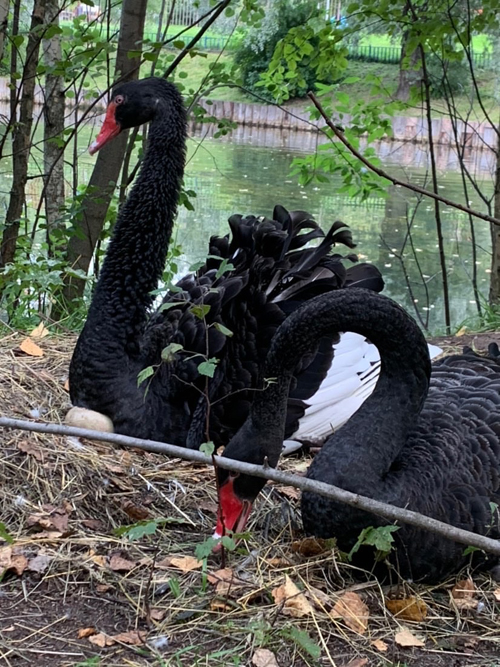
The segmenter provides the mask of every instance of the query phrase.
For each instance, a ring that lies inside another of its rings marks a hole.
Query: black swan
[[[299,308],[281,325],[270,347],[263,376],[277,378],[253,402],[248,420],[224,450],[224,456],[262,465],[266,456],[271,467],[277,466],[283,438],[285,410],[291,376],[296,363],[319,339],[336,331],[353,331],[370,338],[380,351],[381,371],[375,390],[344,426],[328,438],[308,470],[309,477],[391,504],[413,510],[459,527],[495,538],[500,538],[498,506],[500,502],[500,366],[497,359],[483,358],[470,352],[442,358],[431,366],[426,342],[416,323],[399,305],[387,298],[364,289],[349,289],[318,296]],[[457,570],[467,562],[462,545],[408,525],[403,525],[394,533],[395,547],[389,557],[402,576],[419,580],[436,581]],[[303,493],[302,514],[305,532],[324,538],[336,536],[340,549],[350,551],[364,527],[386,525],[387,520],[358,509],[309,493]],[[254,500],[264,485],[264,480],[219,469],[218,476],[221,508],[215,536],[229,529],[240,532],[244,526]],[[374,564],[373,548],[362,547],[353,560],[357,564],[368,568]],[[486,558],[479,552],[472,556],[479,565]]]
[[[85,413],[93,410],[108,420],[104,427],[121,433],[197,447],[209,437],[219,444],[226,444],[246,419],[254,392],[247,390],[260,386],[260,370],[273,335],[285,317],[302,302],[323,292],[355,284],[380,291],[384,285],[378,270],[369,264],[356,264],[346,270],[339,255],[330,255],[333,244],[339,242],[354,247],[349,229],[337,221],[325,235],[307,213],[276,207],[272,219],[232,216],[229,221],[232,238],[210,238],[208,261],[194,274],[181,279],[173,293],[166,293],[163,306],[152,315],[150,310],[164,267],[184,170],[187,129],[186,115],[181,95],[174,85],[158,77],[122,84],[114,90],[100,134],[89,150],[95,152],[125,129],[150,122],[149,139],[139,175],[119,215],[88,314],[70,364],[70,394],[73,406],[66,421],[86,426]],[[321,340],[317,354],[308,354],[297,369],[295,394],[291,399],[286,435],[296,432],[309,400],[328,371],[332,356],[331,344]],[[210,433],[207,437],[206,377],[199,374],[198,365],[207,357],[219,360],[207,387],[210,404]],[[138,373],[153,365],[155,374],[138,388]],[[364,380],[355,372],[355,390],[362,389]],[[304,247],[313,238],[323,239],[317,247]],[[169,343],[177,344],[176,351],[164,352]],[[360,336],[359,344],[363,351],[368,347]],[[203,304],[204,309],[196,311],[193,306]]]

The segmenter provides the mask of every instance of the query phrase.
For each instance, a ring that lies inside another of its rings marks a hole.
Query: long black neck
[[[372,475],[386,471],[404,442],[408,431],[420,411],[428,390],[430,366],[427,344],[415,321],[390,299],[363,289],[349,288],[326,294],[308,302],[286,319],[276,334],[267,358],[264,378],[276,378],[265,391],[256,395],[246,429],[253,434],[260,434],[258,446],[271,465],[276,465],[280,454],[284,433],[287,401],[291,376],[299,361],[319,339],[335,332],[350,331],[366,336],[378,348],[381,358],[380,378],[373,393],[345,426],[337,433],[335,449],[335,462],[344,461],[346,467],[368,467]],[[232,456],[231,443],[225,455]],[[232,446],[245,447],[241,442]]]
[[[141,170],[125,203],[121,208],[88,315],[86,328],[93,332],[92,337],[100,336],[104,339],[112,339],[115,351],[122,349],[134,349],[143,330],[152,301],[151,291],[155,289],[162,274],[177,208],[177,204],[184,170],[186,145],[186,114],[179,94],[178,99],[158,99],[156,114],[150,125],[148,142]]]

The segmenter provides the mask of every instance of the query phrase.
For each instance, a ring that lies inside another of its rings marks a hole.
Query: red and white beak
[[[98,136],[89,148],[89,153],[92,155],[102,148],[107,143],[117,136],[121,131],[121,127],[117,122],[115,117],[116,105],[114,102],[110,102],[107,108],[105,120]]]
[[[252,503],[247,500],[241,500],[236,494],[234,490],[234,477],[230,476],[219,489],[219,508],[217,524],[213,537],[219,539],[230,531],[234,533],[240,533],[244,530],[252,508]],[[213,550],[217,550],[221,547],[219,545]]]

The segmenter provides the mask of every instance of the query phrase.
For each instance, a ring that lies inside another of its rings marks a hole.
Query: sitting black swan
[[[351,233],[343,223],[335,222],[326,236],[307,213],[276,207],[272,219],[232,216],[229,221],[232,238],[211,238],[208,261],[194,274],[181,279],[175,291],[165,295],[163,306],[153,314],[149,313],[163,271],[184,171],[187,129],[186,116],[182,98],[175,86],[162,79],[152,78],[124,84],[114,90],[101,131],[90,150],[94,153],[124,129],[150,122],[148,142],[141,170],[126,201],[121,208],[84,327],[71,360],[69,382],[73,408],[69,415],[69,424],[89,425],[79,417],[86,409],[106,415],[109,427],[120,433],[196,447],[209,438],[224,445],[245,421],[255,390],[260,385],[262,366],[272,337],[286,316],[307,299],[328,291],[355,284],[379,291],[384,285],[378,270],[369,264],[357,264],[346,269],[340,256],[329,254],[337,241],[353,248]],[[332,356],[331,342],[320,340],[316,353],[307,354],[296,369],[295,391],[290,400],[286,432],[288,436],[300,429],[299,421],[330,367]],[[358,368],[371,347],[359,336],[351,384],[339,401],[363,391],[365,380]],[[197,367],[206,359],[219,359],[212,379],[199,374]],[[138,387],[138,373],[151,366],[155,373]],[[207,432],[207,383],[210,402],[210,424]],[[305,247],[311,239],[322,239],[317,247]],[[176,351],[161,352],[171,343],[178,344]],[[368,370],[372,369],[371,359],[365,359]],[[308,437],[303,426],[300,437]]]
[[[347,423],[328,439],[308,470],[307,476],[391,504],[413,510],[464,529],[495,538],[500,538],[498,506],[500,502],[500,366],[497,361],[469,353],[445,357],[431,366],[427,345],[416,323],[403,309],[390,299],[363,289],[349,289],[319,296],[296,310],[279,329],[271,345],[263,376],[278,379],[254,399],[248,420],[225,449],[224,456],[261,465],[266,455],[271,466],[277,466],[283,438],[285,410],[292,371],[298,359],[316,344],[317,340],[336,331],[353,331],[370,338],[380,352],[381,372],[374,391]],[[417,580],[436,581],[457,570],[467,562],[462,545],[408,525],[403,525],[394,533],[395,547],[389,557],[402,575]],[[387,520],[358,509],[309,493],[303,493],[302,516],[306,532],[324,538],[336,536],[340,549],[350,551],[364,527],[386,525]],[[229,529],[241,532],[250,512],[251,505],[264,485],[263,480],[218,469],[219,489],[223,524],[219,515],[216,536]],[[355,563],[365,567],[373,566],[373,549],[364,547],[355,555]],[[478,564],[485,558],[479,551],[473,556]]]

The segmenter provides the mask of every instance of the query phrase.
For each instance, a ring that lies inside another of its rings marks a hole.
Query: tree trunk
[[[51,73],[50,70],[62,59],[61,38],[60,34],[54,34],[51,38],[43,41],[44,57],[45,64],[49,70],[45,79],[44,132],[44,192],[46,219],[47,241],[49,254],[52,254],[51,243],[51,231],[61,224],[61,211],[64,204],[64,162],[63,157],[64,149],[59,144],[63,139],[65,111],[64,81],[62,76]],[[46,0],[46,23],[59,25],[59,0]]]
[[[491,224],[492,248],[492,254],[491,275],[489,300],[491,305],[500,305],[500,226]],[[494,195],[493,202],[494,206],[493,215],[495,218],[500,219],[500,134],[499,134],[496,151],[496,165],[494,185]],[[500,120],[497,127],[500,131]]]
[[[82,203],[82,219],[75,223],[80,231],[72,236],[68,244],[67,257],[70,265],[87,273],[90,265],[95,247],[102,230],[109,205],[118,180],[127,142],[127,133],[125,132],[117,137],[110,146],[106,146],[98,153],[95,165],[88,187],[88,192]],[[115,79],[128,80],[137,79],[140,61],[140,57],[131,58],[127,55],[129,51],[137,51],[143,37],[147,0],[123,0],[115,74]],[[63,292],[67,307],[71,308],[72,301],[83,294],[85,281],[74,277],[69,277]]]
[[[9,0],[0,0],[0,60],[2,59],[4,47],[5,39],[6,31],[7,33],[8,20]]]
[[[422,78],[422,68],[418,65],[421,61],[421,50],[418,46],[410,55],[408,65],[405,61],[407,54],[407,44],[410,36],[409,31],[405,31],[402,36],[402,44],[401,57],[399,67],[399,80],[398,87],[395,94],[395,99],[405,102],[409,101],[411,87],[415,85],[420,85]]]
[[[25,201],[25,189],[28,172],[28,164],[33,115],[35,80],[41,40],[41,27],[43,23],[45,14],[45,0],[35,0],[33,8],[30,30],[27,44],[25,65],[23,71],[19,121],[14,127],[12,144],[13,150],[13,180],[0,250],[0,268],[13,261],[15,254],[21,218]]]

